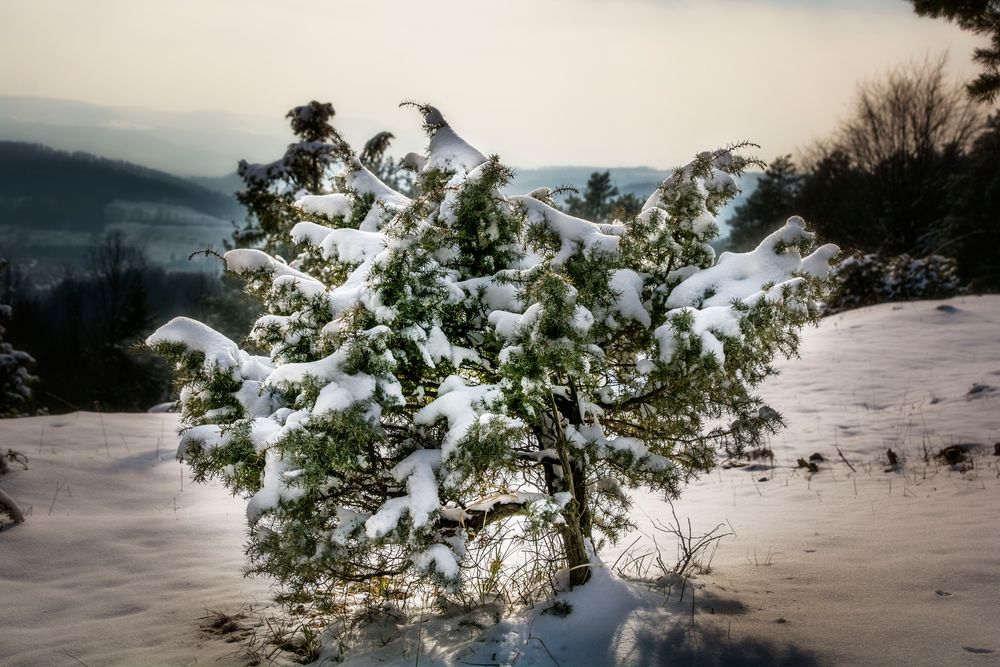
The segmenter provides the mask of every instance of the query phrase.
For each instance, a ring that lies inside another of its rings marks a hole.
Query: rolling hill
[[[55,281],[69,269],[85,269],[89,249],[105,232],[118,229],[143,249],[152,264],[174,269],[218,269],[214,263],[193,264],[187,260],[192,252],[217,246],[232,233],[233,225],[245,221],[245,213],[232,196],[242,183],[234,173],[216,177],[182,177],[125,161],[105,158],[82,152],[61,151],[35,143],[0,141],[0,255],[21,263],[31,263],[34,282],[42,285]],[[645,199],[670,172],[647,167],[612,168],[581,166],[557,166],[517,170],[508,191],[522,193],[544,185],[549,187],[572,186],[583,192],[590,174],[608,169],[618,190]],[[759,174],[751,173],[742,178],[743,193],[719,214],[723,236],[727,233],[725,221],[755,185]]]
[[[84,153],[68,153],[36,144],[2,141],[0,145],[0,253],[17,260],[35,260],[35,275],[42,277],[61,272],[66,265],[78,268],[85,262],[87,248],[106,231],[119,229],[143,248],[153,263],[187,269],[186,258],[192,252],[210,245],[217,245],[231,233],[233,222],[244,220],[244,211],[232,197],[170,174],[122,161],[111,160]]]

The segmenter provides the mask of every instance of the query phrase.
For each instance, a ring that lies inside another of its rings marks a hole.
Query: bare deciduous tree
[[[947,240],[951,205],[948,185],[984,124],[982,112],[965,96],[961,87],[947,81],[943,59],[898,67],[882,79],[866,82],[859,87],[852,116],[844,122],[831,139],[816,145],[805,157],[805,171],[810,174],[802,188],[803,213],[812,216],[822,234],[844,245],[885,253],[922,255],[934,252]]]

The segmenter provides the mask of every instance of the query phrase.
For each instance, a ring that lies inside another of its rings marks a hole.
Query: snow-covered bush
[[[36,360],[28,353],[14,348],[10,343],[4,340],[6,329],[1,323],[12,319],[12,308],[6,304],[0,304],[0,417],[14,417],[23,414],[32,397],[32,387],[39,379],[30,372]]]
[[[914,258],[906,254],[886,258],[877,254],[863,254],[859,253],[846,258],[835,266],[831,273],[832,281],[832,291],[823,311],[827,313],[834,313],[855,308],[887,302],[926,299],[940,299],[958,295],[964,291],[954,259],[938,255]]]
[[[464,142],[433,107],[421,106],[430,148],[404,160],[419,171],[419,197],[412,200],[384,185],[356,159],[348,158],[339,176],[341,193],[303,197],[297,204],[308,218],[291,231],[304,250],[292,266],[252,248],[229,251],[224,260],[268,306],[247,340],[266,355],[255,355],[199,322],[177,317],[154,333],[147,343],[176,361],[186,430],[179,453],[201,478],[218,478],[248,499],[251,571],[271,574],[305,596],[333,594],[356,582],[375,582],[368,590],[388,590],[400,579],[418,575],[448,586],[460,585],[483,538],[503,533],[506,539],[552,537],[553,556],[569,566],[572,585],[587,581],[590,556],[603,538],[616,539],[629,525],[629,491],[641,486],[674,496],[688,476],[712,467],[720,450],[732,455],[780,426],[780,416],[754,393],[776,354],[794,354],[801,325],[814,320],[835,245],[812,250],[813,236],[796,216],[747,253],[716,256],[709,242],[718,232],[713,214],[738,191],[733,179],[749,162],[734,149],[703,153],[665,180],[634,218],[599,225],[556,210],[546,188],[519,196],[504,194],[512,171]]]
[[[251,217],[250,224],[236,233],[235,240],[238,246],[247,247],[267,243],[284,242],[283,235],[289,224],[289,209],[299,191],[319,192],[345,144],[331,123],[335,112],[331,104],[312,101],[307,104],[295,107],[286,114],[297,140],[288,145],[283,157],[268,163],[250,163],[245,160],[239,162],[237,172],[245,187],[236,193],[236,198],[247,210]]]
[[[236,247],[257,247],[263,244],[271,253],[287,244],[287,232],[305,213],[295,210],[294,205],[299,193],[314,194],[330,191],[326,189],[338,161],[351,156],[351,150],[332,124],[335,113],[332,104],[313,101],[293,108],[285,115],[297,140],[289,145],[281,158],[267,163],[250,163],[245,160],[239,161],[238,174],[245,186],[235,195],[251,216],[247,226],[236,231],[234,239]],[[370,139],[356,157],[385,183],[396,189],[410,190],[413,185],[413,173],[405,170],[387,153],[394,136],[388,132],[379,132]]]

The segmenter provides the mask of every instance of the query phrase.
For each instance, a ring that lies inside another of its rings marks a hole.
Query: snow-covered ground
[[[14,463],[12,472],[0,479],[0,485],[27,513],[26,521],[0,533],[0,665],[188,665],[198,663],[238,664],[235,645],[209,640],[198,628],[208,610],[235,610],[251,601],[268,601],[268,583],[241,577],[245,517],[243,503],[216,486],[195,485],[175,459],[177,415],[76,413],[69,415],[0,421],[0,450],[16,449],[30,458],[27,472]]]
[[[789,426],[770,443],[775,457],[718,471],[690,484],[675,508],[685,530],[690,517],[695,535],[721,524],[730,535],[719,542],[709,570],[688,583],[654,590],[599,569],[591,583],[563,597],[573,608],[567,617],[545,612],[550,604],[511,612],[497,625],[488,614],[435,618],[429,615],[380,633],[380,640],[348,659],[351,665],[527,665],[813,664],[1000,665],[1000,530],[1000,460],[993,447],[1000,438],[1000,296],[879,306],[833,316],[805,334],[800,359],[779,364],[783,372],[763,392]],[[268,601],[268,582],[240,578],[244,505],[217,486],[194,485],[173,458],[177,420],[172,415],[77,415],[0,421],[0,450],[17,449],[30,457],[30,469],[0,477],[0,486],[29,513],[25,523],[0,532],[0,665],[129,665],[244,664],[237,647],[200,630],[207,609],[232,611]],[[650,524],[672,520],[669,507],[656,497],[640,496],[634,509],[639,531],[602,555],[623,570],[645,569],[656,540],[666,562],[675,561],[675,540]],[[933,457],[934,452],[954,444],[967,445],[971,456],[954,466]],[[823,457],[815,474],[793,466],[816,452]],[[889,467],[888,448],[899,456],[900,466]]]

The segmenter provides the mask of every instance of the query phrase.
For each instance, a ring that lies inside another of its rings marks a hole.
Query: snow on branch
[[[815,319],[835,246],[813,248],[814,236],[796,215],[748,253],[716,255],[709,241],[719,232],[714,212],[737,192],[739,173],[750,163],[738,146],[700,154],[661,183],[640,214],[605,224],[563,213],[552,190],[509,196],[510,170],[465,142],[434,106],[416,104],[430,142],[427,153],[406,160],[419,173],[412,198],[393,189],[346,152],[338,181],[344,191],[299,193],[292,213],[302,218],[280,242],[298,244],[291,262],[248,248],[225,253],[227,269],[243,276],[268,309],[255,325],[250,340],[268,353],[257,358],[205,325],[180,317],[161,328],[147,342],[177,359],[187,431],[179,452],[202,477],[217,476],[248,499],[253,566],[305,591],[329,575],[349,582],[407,572],[455,581],[463,578],[470,549],[496,533],[513,540],[559,535],[553,560],[566,559],[574,584],[585,581],[595,531],[615,540],[628,523],[626,489],[644,486],[675,495],[687,474],[710,468],[719,450],[732,451],[757,443],[775,421],[760,418],[755,388],[771,372],[774,355],[794,353],[799,329]]]

